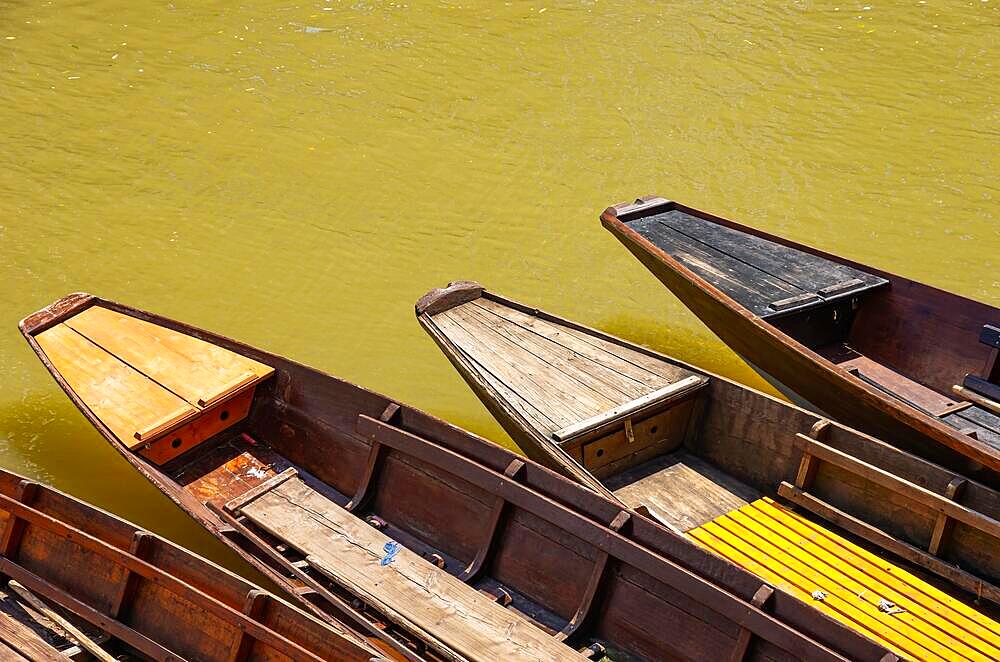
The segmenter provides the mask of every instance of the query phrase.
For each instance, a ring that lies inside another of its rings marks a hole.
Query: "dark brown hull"
[[[232,573],[130,523],[62,493],[0,469],[0,512],[4,518],[0,572],[28,589],[114,639],[103,646],[117,654],[142,655],[159,660],[233,660],[265,655],[271,659],[316,660],[368,660],[378,652],[342,625],[328,626]]]
[[[319,615],[344,620],[383,638],[410,659],[441,657],[437,648],[424,648],[404,624],[386,619],[378,602],[362,605],[330,582],[302,583],[309,578],[290,570],[243,522],[221,516],[222,504],[246,492],[230,493],[224,484],[208,481],[219,463],[213,454],[267,457],[277,471],[287,465],[308,473],[358,516],[374,515],[409,549],[439,558],[444,568],[481,590],[509,592],[516,607],[543,631],[566,636],[575,647],[600,642],[633,656],[658,659],[720,659],[745,650],[747,659],[885,659],[886,650],[778,590],[764,610],[750,604],[761,580],[641,516],[623,516],[621,507],[531,462],[521,463],[516,455],[424,413],[312,369],[204,331],[120,305],[79,295],[62,301],[24,321],[21,330],[62,387],[97,428],[145,476],[219,538]],[[276,378],[260,389],[249,417],[235,429],[161,468],[128,451],[88,408],[39,349],[33,335],[93,303],[199,338],[274,367]],[[238,436],[244,432],[259,440],[247,447]]]
[[[632,206],[609,207],[601,216],[602,224],[717,335],[746,360],[817,407],[838,420],[932,460],[967,473],[984,466],[988,471],[978,475],[981,480],[996,484],[995,470],[1000,469],[1000,449],[970,437],[937,419],[901,402],[843,369],[754,314],[629,227],[619,216],[636,213]],[[685,212],[795,249],[877,274],[889,280],[892,286],[872,304],[894,307],[901,326],[919,330],[920,342],[912,351],[929,357],[941,348],[959,344],[955,339],[962,335],[962,344],[971,346],[964,356],[936,356],[926,361],[928,375],[938,369],[960,380],[962,374],[980,372],[989,355],[986,349],[974,345],[982,324],[998,319],[1000,313],[994,308],[821,252],[669,202]],[[857,345],[898,344],[890,350],[899,371],[906,374],[907,359],[901,354],[908,339],[892,337],[892,323],[887,322],[881,329],[873,325],[867,338],[851,338]],[[943,392],[949,388],[922,375],[920,380]],[[854,324],[860,327],[865,307]]]

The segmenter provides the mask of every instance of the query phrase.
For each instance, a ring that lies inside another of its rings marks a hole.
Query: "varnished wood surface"
[[[573,651],[511,611],[505,609],[476,590],[355,517],[296,478],[289,478],[237,510],[273,535],[293,546],[306,557],[307,562],[368,602],[380,605],[399,625],[412,630],[451,659],[488,661],[502,659],[562,660],[581,659]],[[399,547],[389,562],[387,544]]]
[[[139,449],[160,465],[246,416],[255,384],[274,373],[269,366],[193,337],[95,304],[75,314],[35,336],[39,345],[77,394],[129,449]],[[150,447],[149,442],[170,432],[170,439]],[[218,407],[228,401],[232,406]]]
[[[132,448],[142,443],[134,437],[136,432],[150,427],[167,418],[179,421],[197,414],[197,408],[154,382],[104,350],[65,324],[59,324],[38,335],[36,341],[73,389],[95,414],[122,442]]]
[[[194,405],[203,406],[249,375],[259,380],[271,374],[273,369],[261,363],[190,336],[99,306],[93,306],[63,322],[150,379]]]

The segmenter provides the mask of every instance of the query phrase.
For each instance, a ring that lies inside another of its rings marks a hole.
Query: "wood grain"
[[[137,431],[147,429],[167,417],[181,419],[197,413],[196,407],[157,384],[96,345],[63,323],[56,325],[36,336],[39,345],[72,388],[102,422],[130,449],[142,444],[134,437]]]
[[[401,547],[391,563],[382,564],[390,538],[350,514],[296,478],[281,484],[242,509],[242,513],[273,535],[285,540],[306,556],[310,565],[364,599],[376,604],[400,625],[418,634],[450,659],[489,660],[529,657],[537,660],[579,659],[572,650],[559,643],[512,612],[504,609],[455,577],[440,569],[406,548]]]

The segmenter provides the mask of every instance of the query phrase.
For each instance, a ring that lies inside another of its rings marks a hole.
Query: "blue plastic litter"
[[[400,544],[394,541],[390,541],[385,544],[383,549],[387,553],[380,561],[380,566],[385,566],[391,563],[395,558],[401,548]]]

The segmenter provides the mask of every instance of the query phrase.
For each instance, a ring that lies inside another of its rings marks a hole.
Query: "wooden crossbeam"
[[[598,550],[593,569],[580,604],[572,617],[566,625],[556,636],[557,640],[567,640],[582,628],[591,610],[595,597],[598,593],[606,575],[609,558],[609,554],[604,550]],[[631,517],[627,511],[620,511],[608,526],[613,532],[620,532]]]
[[[945,513],[938,513],[937,517],[928,548],[928,552],[938,557],[943,546],[946,545],[953,529],[955,520],[950,517]],[[955,501],[959,499],[967,483],[965,479],[956,476],[947,486],[944,494],[945,498]]]
[[[500,527],[507,505],[506,499],[498,495],[495,499],[486,528],[486,532],[474,559],[459,576],[462,581],[469,582],[475,579],[481,572],[488,560]],[[504,476],[512,480],[517,480],[519,476],[524,470],[526,465],[523,461],[514,458],[505,469]]]
[[[370,438],[370,447],[365,469],[362,475],[355,492],[350,501],[344,507],[350,512],[356,511],[363,507],[368,500],[370,487],[376,480],[383,456],[383,445],[374,438]],[[384,423],[388,423],[397,416],[401,409],[397,403],[390,402],[385,408],[378,420]]]
[[[109,613],[112,618],[119,620],[126,614],[137,589],[142,578],[125,567],[123,580],[119,584],[117,593],[112,602]],[[145,560],[150,554],[156,537],[145,531],[137,530],[133,535],[130,545],[129,552],[134,557]]]
[[[269,603],[270,597],[266,592],[258,589],[251,589],[246,596],[243,609],[243,613],[256,621],[260,619]],[[231,647],[228,662],[247,662],[256,640],[243,629],[239,629]]]
[[[741,626],[736,643],[730,657],[730,662],[743,662],[746,658],[753,635],[752,631],[745,627]],[[774,589],[770,585],[762,584],[755,593],[750,603],[761,610],[765,609],[767,604],[771,599],[774,593]]]
[[[25,530],[27,523],[11,511],[0,543],[0,555],[10,559],[15,557]],[[34,501],[40,484],[26,480],[21,480],[16,487],[14,498],[19,502],[30,505]]]

